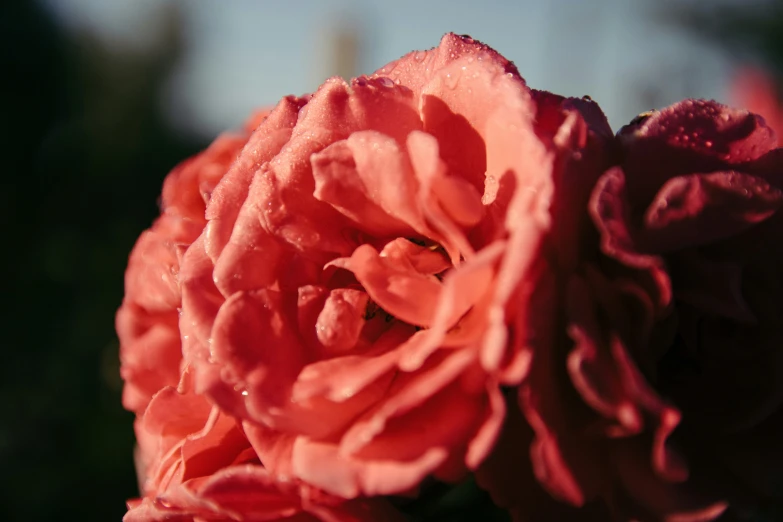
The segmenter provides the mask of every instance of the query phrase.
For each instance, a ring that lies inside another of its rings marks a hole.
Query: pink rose
[[[178,309],[181,303],[180,291],[177,279],[180,255],[198,237],[206,222],[204,215],[206,200],[246,142],[252,129],[247,127],[240,132],[221,136],[208,149],[178,165],[166,178],[161,199],[162,213],[150,229],[142,233],[131,254],[125,277],[125,298],[115,320],[120,343],[121,375],[125,382],[123,404],[127,409],[139,413],[143,412],[153,395],[165,386],[176,386],[180,378],[181,344],[178,323]],[[254,125],[267,111],[261,111],[248,121],[248,126]]]
[[[519,411],[510,411],[503,437],[483,472],[498,502],[515,507],[519,520],[539,512],[532,520],[660,520],[701,521],[743,516],[747,510],[777,502],[783,459],[780,442],[783,435],[783,330],[780,322],[783,306],[778,287],[783,276],[783,219],[777,211],[783,201],[783,160],[774,134],[757,116],[711,102],[687,100],[657,112],[643,115],[618,133],[616,165],[603,173],[589,192],[577,196],[555,189],[555,217],[573,201],[590,197],[576,226],[552,235],[551,264],[556,270],[542,277],[532,299],[540,313],[530,317],[540,328],[531,341],[532,358],[528,377],[519,388]],[[516,476],[529,465],[542,488],[518,487],[502,477]],[[549,501],[544,492],[582,510],[575,510]],[[518,449],[526,441],[532,441],[529,452]]]
[[[196,390],[239,419],[265,467],[277,474],[290,475],[341,497],[401,494],[415,489],[429,475],[449,482],[476,468],[491,448],[506,411],[499,386],[520,383],[530,358],[523,346],[530,289],[541,268],[540,243],[551,227],[548,209],[561,152],[586,138],[584,116],[606,120],[592,102],[576,99],[562,131],[554,137],[544,117],[535,128],[536,101],[511,62],[471,38],[448,34],[435,50],[412,53],[351,84],[331,78],[312,96],[283,99],[252,136],[248,145],[211,195],[204,232],[185,253],[179,277],[183,298],[181,329],[185,362],[194,370]]]
[[[224,520],[357,522],[398,521],[398,515],[382,500],[357,500],[345,502],[298,483],[272,476],[260,463],[239,422],[208,403],[205,397],[193,394],[189,383],[190,377],[186,371],[179,389],[167,386],[157,393],[142,416],[136,421],[136,434],[139,445],[137,457],[143,496],[128,503],[129,510],[123,520],[129,522]]]

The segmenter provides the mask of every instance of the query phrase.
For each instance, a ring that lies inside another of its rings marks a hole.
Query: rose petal
[[[504,73],[511,73],[517,81],[521,81],[517,69],[513,64],[491,48],[465,35],[461,36],[449,32],[441,40],[439,46],[429,51],[418,51],[412,52],[395,61],[391,62],[374,73],[377,76],[386,77],[407,87],[413,91],[415,99],[419,99],[423,89],[436,74],[452,62],[463,58],[496,63],[501,67]]]
[[[426,234],[427,230],[420,210],[415,204],[415,195],[418,187],[407,161],[395,140],[373,131],[353,133],[347,140],[338,142],[312,156],[313,174],[315,181],[315,198],[330,204],[343,214],[353,220],[360,229],[376,236],[410,236],[415,233]]]
[[[663,520],[670,522],[705,522],[715,520],[728,508],[728,503],[715,494],[693,488],[690,484],[671,484],[654,475],[650,467],[645,465],[643,449],[639,447],[639,442],[630,440],[617,442],[613,450],[611,457],[623,489],[627,492],[633,501],[637,502],[642,509],[647,510],[647,514],[654,513]]]
[[[527,342],[532,354],[528,375],[518,388],[518,405],[536,436],[529,450],[534,473],[542,487],[557,499],[579,507],[593,498],[605,487],[607,479],[600,465],[601,456],[598,441],[579,436],[584,427],[579,425],[584,406],[580,398],[567,384],[567,380],[563,378],[560,359],[562,347],[555,326],[558,315],[555,311],[560,304],[555,273],[547,272],[539,280],[531,297],[530,316],[527,320],[536,327]]]
[[[631,212],[625,174],[618,166],[606,172],[597,182],[592,194],[588,209],[595,224],[601,235],[601,248],[602,252],[628,266],[648,271],[656,287],[659,306],[666,307],[671,300],[671,283],[667,274],[663,267],[663,260],[658,256],[642,252],[629,222]]]
[[[506,413],[506,408],[505,401],[498,387],[495,383],[489,382],[486,386],[487,395],[489,399],[489,404],[485,419],[470,442],[465,457],[465,463],[469,469],[475,470],[487,457],[493,448],[501,430]]]
[[[458,265],[461,258],[470,258],[475,252],[463,232],[444,211],[441,200],[441,195],[437,189],[442,186],[446,171],[445,163],[440,159],[438,143],[434,137],[423,132],[415,131],[408,135],[407,147],[415,175],[419,182],[418,204],[428,223],[436,233],[429,236],[440,243],[449,254],[454,265]]]
[[[390,494],[411,489],[419,483],[422,477],[442,463],[447,456],[444,448],[430,448],[416,461],[402,462],[395,460],[386,460],[366,461],[356,458],[347,457],[339,453],[336,445],[326,442],[310,441],[300,437],[294,445],[293,464],[296,474],[304,480],[321,488],[330,493],[345,498],[354,498],[360,495],[368,496]]]
[[[368,412],[363,419],[359,420],[345,433],[340,444],[341,452],[348,454],[355,453],[372,442],[375,436],[384,432],[386,422],[407,412],[420,405],[456,379],[474,360],[475,355],[467,351],[459,351],[443,357],[438,361],[431,361],[423,370],[404,380],[402,384],[398,384],[398,390],[389,395],[385,401],[381,403],[376,411]]]
[[[204,152],[177,165],[164,182],[161,198],[161,207],[166,214],[179,216],[187,220],[192,221],[201,226],[205,225],[205,209],[214,188],[227,171],[249,138],[245,133],[235,134],[227,133],[218,137]]]
[[[433,190],[438,194],[438,198],[446,214],[456,223],[464,227],[471,227],[479,223],[484,215],[484,208],[481,202],[481,195],[474,186],[461,178],[453,176],[448,176],[435,179]]]
[[[257,181],[260,177],[268,174],[265,166],[260,169],[260,175],[250,185],[248,196],[238,215],[229,241],[218,257],[213,272],[213,280],[226,299],[238,291],[250,291],[271,286],[279,275],[279,266],[287,261],[290,256],[286,251],[281,241],[266,231],[258,218],[260,194],[265,194],[265,190]]]
[[[332,352],[340,352],[348,350],[355,346],[365,323],[364,313],[370,298],[365,292],[351,289],[337,289],[331,291],[316,322],[316,334],[320,342]]]
[[[334,78],[327,81],[313,96],[299,120],[290,141],[270,164],[270,170],[263,180],[267,191],[266,196],[256,201],[265,229],[298,249],[309,249],[316,245],[325,253],[347,254],[356,246],[343,236],[343,231],[350,222],[329,205],[318,200],[313,195],[315,188],[310,159],[313,154],[322,150],[328,145],[347,138],[354,132],[365,130],[375,130],[398,140],[420,125],[409,90],[393,85],[380,89],[373,83],[354,83],[351,88],[342,80]]]
[[[121,344],[120,353],[120,375],[125,382],[122,401],[125,408],[138,413],[143,412],[153,395],[166,386],[176,386],[179,379],[179,369],[182,353],[179,332],[177,328],[177,315],[175,311],[164,316],[152,315],[132,303],[126,303],[118,311],[116,318],[116,327]]]
[[[432,248],[418,245],[410,240],[401,238],[398,238],[384,245],[381,255],[401,263],[409,264],[416,271],[425,275],[434,275],[439,274],[452,266],[443,253]]]
[[[205,248],[212,262],[216,263],[218,257],[228,243],[243,201],[246,199],[251,180],[257,169],[273,158],[290,138],[292,129],[296,122],[299,111],[308,101],[308,97],[298,98],[290,96],[282,99],[251,136],[243,152],[212,193],[205,215],[207,219]]]
[[[214,378],[217,370],[210,362],[210,347],[211,327],[223,299],[213,281],[212,275],[213,265],[206,252],[203,233],[188,249],[184,256],[179,276],[179,280],[182,293],[182,310],[179,323],[182,342],[182,350],[185,361],[193,366],[196,371],[196,388],[199,392],[206,389],[208,381]]]
[[[476,342],[485,333],[486,323],[486,306],[480,306],[485,295],[492,287],[497,263],[505,252],[506,243],[499,241],[484,249],[459,267],[448,272],[444,278],[441,292],[437,297],[430,327],[402,348],[403,356],[399,363],[402,370],[411,371],[418,369],[431,354],[442,345],[451,346],[469,345],[471,341]],[[477,309],[475,314],[464,317],[475,305]]]
[[[402,345],[415,332],[412,327],[397,322],[382,335],[368,351],[360,355],[347,355],[340,357],[327,359],[312,363],[302,369],[294,386],[292,398],[298,401],[305,400],[316,395],[322,395],[336,402],[344,401],[392,370],[399,359],[399,351],[394,349]]]
[[[429,326],[434,315],[442,284],[434,277],[422,274],[412,269],[409,263],[404,263],[397,259],[382,256],[373,248],[366,244],[357,248],[348,260],[349,267],[371,298],[376,303],[391,315],[413,325]]]
[[[687,303],[707,313],[725,317],[747,324],[757,323],[757,319],[742,294],[743,275],[741,266],[737,262],[713,260],[701,255],[694,249],[677,255],[676,261],[671,264],[672,281],[675,291],[675,297],[683,303]]]
[[[734,171],[705,174],[692,174],[671,179],[663,185],[645,214],[645,246],[659,252],[667,252],[714,242],[735,235],[768,218],[778,209],[783,201],[783,194],[760,178]]]
[[[245,398],[252,410],[260,415],[259,420],[263,419],[268,408],[281,405],[288,401],[291,384],[304,364],[307,356],[295,332],[291,330],[290,321],[281,293],[266,289],[252,292],[238,292],[225,301],[215,318],[212,332],[211,359],[223,367],[223,379],[228,384],[232,384],[246,393],[237,393],[237,401]]]
[[[294,488],[288,485],[280,484],[260,466],[246,465],[226,468],[205,479],[191,481],[163,496],[162,500],[170,504],[183,506],[199,514],[213,513],[234,519],[242,517],[262,521],[281,520],[301,512],[301,502]],[[307,517],[299,519],[303,521],[313,518]]]
[[[733,166],[757,160],[777,146],[777,140],[773,131],[767,127],[762,118],[746,111],[730,108],[712,101],[696,100],[684,100],[652,114],[638,124],[627,126],[619,134],[624,151],[624,169],[628,175],[629,191],[634,201],[649,199],[667,179],[696,172],[708,172],[720,170],[731,170]]]

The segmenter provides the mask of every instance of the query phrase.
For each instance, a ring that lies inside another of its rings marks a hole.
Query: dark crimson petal
[[[658,256],[645,253],[639,248],[636,230],[632,230],[631,217],[631,201],[626,184],[626,176],[620,167],[614,167],[605,173],[597,182],[590,199],[588,210],[600,234],[600,244],[602,252],[630,268],[648,271],[658,294],[658,304],[663,307],[667,306],[671,299],[671,284],[662,259]]]
[[[780,206],[783,201],[783,193],[760,178],[734,171],[723,171],[707,174],[692,174],[670,179],[658,192],[645,215],[644,245],[648,251],[664,253],[714,242],[733,236],[770,217]]]
[[[535,434],[521,414],[513,398],[507,399],[508,404],[507,413],[500,436],[494,451],[476,472],[476,478],[479,486],[489,491],[495,504],[509,510],[515,522],[561,521],[576,522],[605,522],[612,519],[605,503],[598,500],[577,508],[554,499],[541,485],[533,474],[529,448]]]
[[[728,504],[720,487],[715,484],[714,477],[706,476],[691,477],[687,482],[670,482],[660,476],[649,466],[648,441],[645,437],[630,439],[622,439],[612,445],[610,458],[617,474],[618,482],[615,502],[624,514],[623,519],[636,520],[659,520],[671,522],[708,522],[716,520],[726,511]]]
[[[721,170],[730,170],[733,166],[757,160],[776,147],[777,141],[774,132],[766,126],[763,118],[745,111],[731,108],[713,101],[697,100],[684,100],[652,114],[637,124],[624,127],[619,134],[624,156],[623,166],[628,176],[629,190],[634,201],[640,201],[651,197],[666,180],[680,175]]]
[[[536,336],[528,341],[533,354],[528,376],[518,389],[519,406],[527,421],[535,433],[535,437],[530,447],[530,458],[535,476],[544,488],[557,499],[575,506],[581,506],[596,497],[605,486],[606,476],[601,464],[600,448],[602,443],[600,438],[589,439],[581,436],[587,408],[573,388],[569,385],[564,360],[566,347],[556,329],[559,298],[554,275],[550,273],[539,285],[534,294],[530,320],[536,325]]]
[[[569,98],[545,91],[532,89],[531,93],[536,106],[536,132],[551,139],[555,136],[569,113],[575,111],[584,119],[590,131],[603,138],[611,138],[613,133],[606,117],[598,105],[588,97],[580,98]]]
[[[709,314],[725,317],[744,323],[756,323],[757,319],[751,310],[742,293],[743,268],[738,262],[711,259],[699,253],[695,249],[677,254],[671,265],[671,270],[676,299],[691,305]]]

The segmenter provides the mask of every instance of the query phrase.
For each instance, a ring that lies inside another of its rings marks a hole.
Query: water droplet
[[[394,86],[394,82],[390,79],[387,77],[379,77],[377,81],[381,86],[386,88],[390,88]]]
[[[246,390],[243,390],[241,393],[241,395],[246,396],[250,395],[248,394],[250,393]]]
[[[358,87],[363,87],[367,86],[368,83],[364,77],[359,77],[354,80],[355,85],[360,86]]]
[[[296,224],[290,224],[283,227],[280,231],[280,235],[289,243],[300,248],[308,248],[314,246],[320,240],[320,235],[308,225]]]
[[[448,73],[445,78],[445,83],[448,88],[452,89],[456,89],[459,79],[461,73],[457,72],[458,73]]]
[[[707,148],[711,148],[713,144],[710,140],[704,142],[704,146]]]
[[[414,55],[414,60],[418,63],[422,62],[425,58],[426,56],[426,52],[422,51],[417,51]],[[381,72],[385,72],[383,69]]]
[[[593,99],[588,95],[584,95],[583,97],[582,95],[582,100],[589,101],[593,101]]]

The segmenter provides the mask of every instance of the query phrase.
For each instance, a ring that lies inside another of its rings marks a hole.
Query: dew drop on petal
[[[283,239],[295,246],[302,248],[308,248],[314,246],[320,240],[320,236],[317,232],[306,226],[297,224],[290,224],[281,228],[280,233]]]
[[[459,81],[460,73],[459,72],[455,73],[450,73],[446,74],[445,81],[446,86],[450,89],[455,89],[457,86]]]
[[[394,86],[394,82],[390,79],[387,77],[380,77],[379,79],[378,77],[378,82],[381,86],[386,88],[390,88]]]

